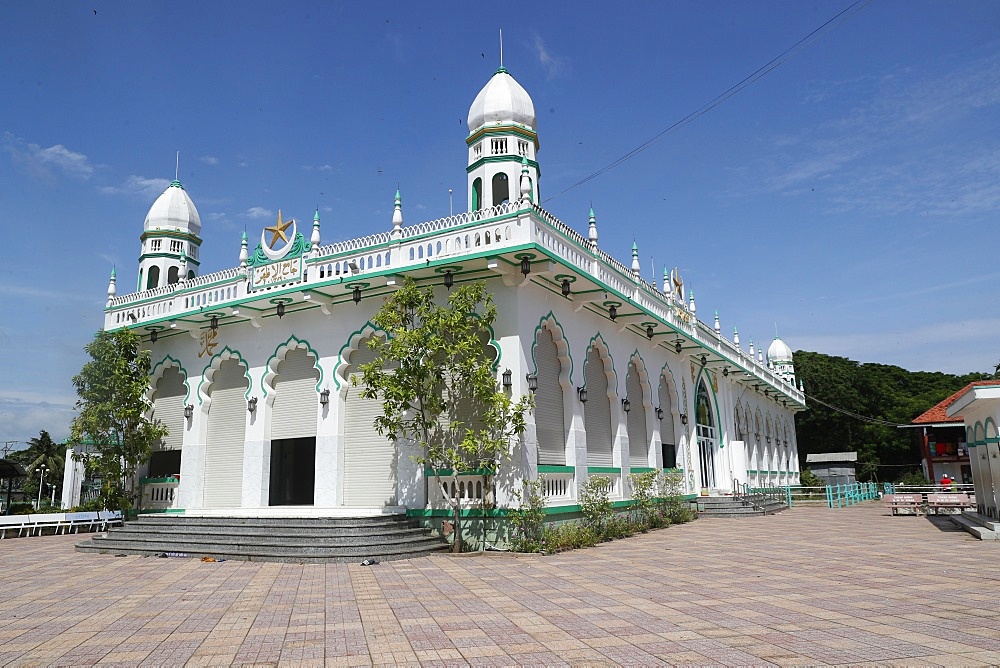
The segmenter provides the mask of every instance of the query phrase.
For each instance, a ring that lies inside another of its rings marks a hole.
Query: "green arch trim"
[[[184,376],[184,383],[186,390],[184,403],[186,405],[190,397],[191,389],[188,372],[180,361],[170,355],[166,355],[163,359],[154,366],[149,375],[150,383],[149,394],[150,392],[150,402],[155,391],[155,380],[162,376],[162,371],[158,371],[163,367],[164,372],[167,366],[179,368]]]
[[[338,391],[342,388],[340,372],[341,368],[349,363],[345,356],[345,351],[353,351],[359,349],[351,343],[366,338],[366,331],[370,332],[369,336],[372,335],[383,334],[388,340],[389,336],[388,333],[378,327],[369,319],[358,329],[349,334],[344,345],[340,348],[334,369],[332,374],[335,386]]]
[[[707,393],[711,398],[714,405],[714,409],[716,421],[717,440],[720,450],[724,448],[723,427],[724,425],[722,415],[719,409],[718,401],[718,397],[712,386],[711,379],[707,370],[703,368],[699,372],[695,385],[696,404],[695,409],[694,422],[697,426],[697,400],[698,388],[704,383],[706,386]]]
[[[265,401],[268,395],[269,382],[277,375],[277,364],[272,373],[271,368],[271,362],[281,355],[282,349],[285,348],[285,357],[290,350],[302,348],[306,350],[313,355],[315,361],[314,366],[319,372],[319,377],[315,387],[317,393],[320,392],[324,377],[322,366],[320,364],[320,357],[317,351],[312,348],[308,341],[299,338],[292,334],[286,341],[278,345],[270,358],[266,362],[261,380],[261,385]],[[291,345],[294,340],[295,345]]]
[[[546,323],[554,323],[554,326],[558,329],[566,348],[566,356],[570,362],[570,369],[567,378],[571,386],[573,386],[572,378],[575,366],[568,338],[566,337],[564,328],[554,314],[551,310],[541,318],[533,333],[531,353],[533,368],[533,372],[537,374],[537,362],[535,358],[535,350],[537,343],[537,336],[541,329],[546,326]],[[558,343],[557,348],[558,353]]]
[[[987,442],[996,442],[998,437],[998,431],[997,426],[995,422],[992,417],[987,417],[984,424],[984,434]],[[993,436],[990,436],[990,428],[992,424],[992,430]]]
[[[619,394],[618,381],[618,377],[613,358],[610,352],[610,348],[601,333],[599,332],[589,340],[586,350],[588,353],[584,359],[584,368],[583,387],[586,387],[586,362],[590,348],[595,346],[599,340],[604,352],[601,357],[606,359],[610,362],[612,371],[614,378],[614,388],[617,397]]]
[[[198,388],[198,392],[199,406],[204,404],[204,399],[208,397],[203,391],[207,382],[206,377],[207,372],[211,369],[217,370],[221,365],[221,363],[230,359],[237,359],[243,366],[245,370],[244,376],[248,379],[248,387],[244,396],[248,400],[253,387],[253,380],[250,374],[250,366],[240,353],[226,346],[224,349],[211,358],[208,363],[204,368],[201,374],[202,378]],[[215,366],[217,361],[219,366]]]
[[[984,426],[981,421],[977,421],[974,426],[974,442],[978,445],[982,445],[986,443]]]

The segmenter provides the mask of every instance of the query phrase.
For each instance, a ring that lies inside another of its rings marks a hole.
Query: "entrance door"
[[[314,500],[315,466],[315,437],[304,437],[272,440],[271,444],[269,505],[312,505]]]
[[[702,488],[710,489],[716,487],[715,452],[717,445],[717,433],[709,395],[703,380],[699,385],[697,397],[696,410],[697,437],[700,457],[701,483]]]
[[[205,463],[204,506],[208,508],[241,508],[246,423],[247,415],[245,392],[249,384],[244,366],[235,358],[223,362],[214,377],[210,392],[212,402],[209,411]]]
[[[345,396],[343,505],[358,507],[382,507],[396,504],[396,452],[394,444],[385,437],[378,434],[374,426],[374,419],[383,414],[382,402],[361,397],[362,385],[355,386],[349,379]],[[376,357],[369,347],[367,339],[363,339],[350,358],[351,372],[348,376],[360,379],[362,375],[358,370],[358,365],[370,362]]]

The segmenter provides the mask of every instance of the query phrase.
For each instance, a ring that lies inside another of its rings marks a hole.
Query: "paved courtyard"
[[[456,665],[599,665],[616,664],[809,665],[871,663],[883,665],[1000,665],[1000,542],[981,542],[925,518],[888,516],[878,503],[842,509],[796,508],[777,516],[741,520],[707,519],[586,550],[551,556],[431,557],[372,566],[262,564],[76,554],[74,535],[0,540],[0,665],[172,664],[339,665],[395,664]]]

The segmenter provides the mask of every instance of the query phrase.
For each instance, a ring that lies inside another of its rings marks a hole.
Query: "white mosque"
[[[366,340],[384,335],[369,320],[405,276],[444,294],[453,283],[485,281],[499,310],[491,343],[498,357],[497,376],[516,397],[533,390],[536,405],[508,473],[514,481],[546,475],[545,492],[550,513],[574,512],[582,483],[592,474],[609,477],[614,500],[629,501],[628,473],[653,469],[679,469],[688,495],[727,493],[737,481],[755,486],[797,484],[799,473],[793,414],[805,408],[804,395],[795,378],[790,349],[777,337],[765,353],[722,334],[717,313],[711,325],[697,319],[696,303],[678,272],[665,272],[662,287],[642,280],[635,246],[628,266],[601,250],[594,211],[582,234],[540,207],[537,121],[532,98],[502,66],[475,97],[468,115],[468,212],[406,226],[399,194],[385,232],[324,245],[318,212],[307,230],[279,215],[252,250],[244,233],[237,265],[208,275],[199,271],[201,221],[193,199],[177,180],[151,206],[141,236],[137,292],[119,296],[113,272],[105,312],[105,329],[132,328],[140,333],[154,360],[149,392],[154,417],[170,429],[145,470],[146,508],[190,514],[331,516],[402,512],[425,517],[446,513],[443,493],[406,450],[378,435],[372,424],[382,405],[362,398],[349,380],[371,356]],[[472,503],[481,492],[470,480],[453,491]],[[511,505],[510,489],[497,489],[499,506]]]

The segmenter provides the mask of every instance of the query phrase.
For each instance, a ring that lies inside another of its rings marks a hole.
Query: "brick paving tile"
[[[927,518],[887,516],[878,503],[840,509],[798,508],[771,517],[736,520],[706,519],[590,549],[543,557],[494,554],[459,559],[445,555],[383,563],[371,569],[354,564],[306,565],[82,555],[72,551],[78,536],[15,538],[0,543],[0,664],[17,666],[142,665],[476,665],[802,665],[957,666],[1000,665],[1000,581],[986,570],[1000,555],[1000,544],[977,541],[964,533],[943,530]]]

